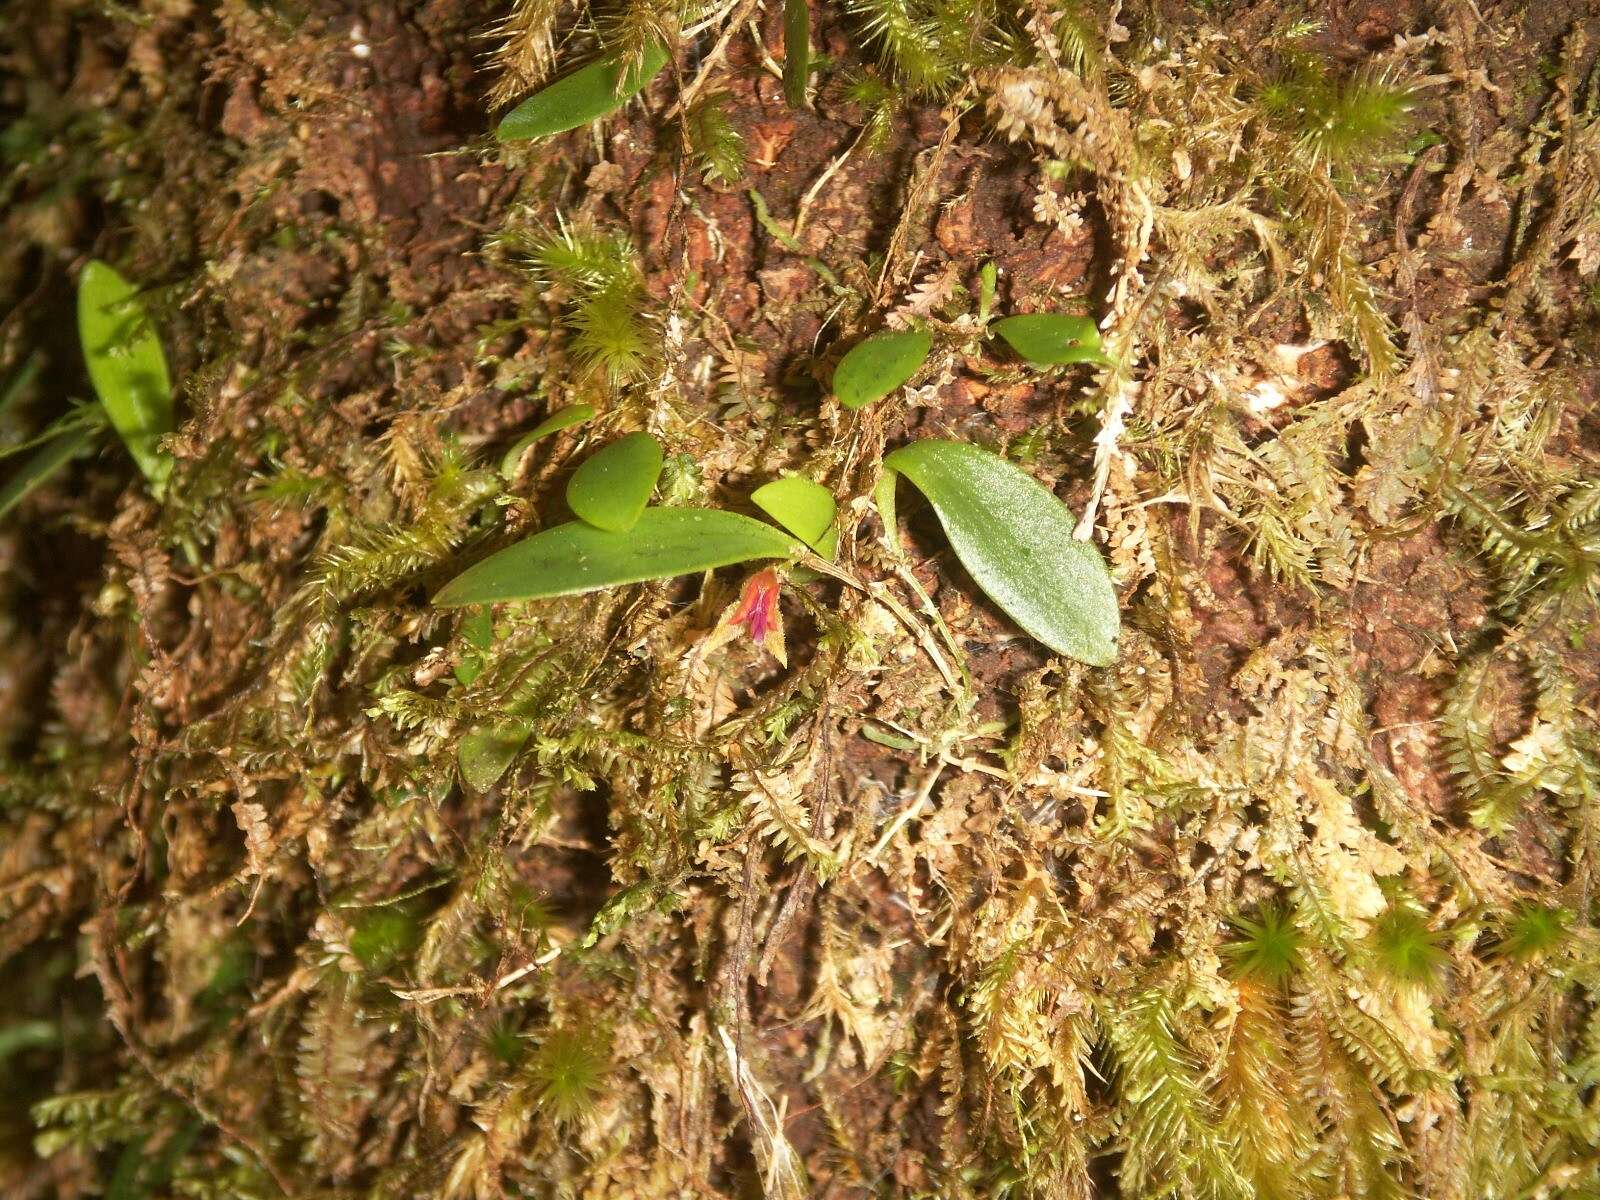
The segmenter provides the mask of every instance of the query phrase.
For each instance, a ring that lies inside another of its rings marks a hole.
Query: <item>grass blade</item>
[[[791,107],[800,108],[805,106],[807,84],[810,67],[810,14],[808,0],[785,0],[784,15],[784,54],[783,77],[786,100]]]

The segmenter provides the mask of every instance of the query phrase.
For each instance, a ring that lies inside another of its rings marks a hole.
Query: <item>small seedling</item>
[[[881,333],[870,337],[847,352],[836,368],[833,381],[834,393],[843,407],[855,411],[888,395],[909,380],[927,359],[932,347],[931,335],[923,330]]]
[[[1516,906],[1506,924],[1496,950],[1498,954],[1520,961],[1532,961],[1544,958],[1555,950],[1566,940],[1571,914],[1565,910],[1524,900]]]
[[[1343,167],[1377,156],[1401,142],[1418,99],[1412,91],[1370,71],[1342,79],[1331,74],[1325,64],[1302,57],[1259,93],[1258,104],[1271,120],[1295,135],[1301,149],[1312,161]]]
[[[161,344],[145,314],[133,286],[109,266],[97,260],[86,264],[79,281],[78,314],[80,337],[90,379],[110,422],[120,435],[157,496],[161,496],[173,465],[172,457],[158,447],[159,439],[173,429],[174,418],[171,382]]]
[[[1052,313],[1009,316],[995,322],[993,328],[1019,356],[1034,366],[1046,367],[1089,362],[1107,366],[1113,362],[1102,350],[1100,334],[1091,318]]]
[[[506,454],[502,461],[501,472],[503,478],[513,479],[528,449],[539,440],[576,425],[586,422],[595,416],[595,408],[588,404],[578,404],[559,409],[551,414],[532,430],[519,439]]]
[[[894,488],[897,475],[904,474],[930,501],[959,560],[982,590],[1025,631],[1056,652],[1099,667],[1114,661],[1120,620],[1117,598],[1105,561],[1093,544],[1075,539],[1072,513],[1048,490],[1008,460],[965,443],[933,439],[912,444],[887,456],[876,497],[888,536],[896,546]]]
[[[601,1102],[610,1065],[609,1045],[603,1035],[592,1029],[551,1029],[546,1033],[524,1067],[538,1110],[560,1126],[578,1123],[592,1114]]]
[[[546,530],[490,556],[451,581],[434,597],[433,604],[447,607],[578,594],[624,584],[660,579],[763,558],[790,558],[805,552],[803,544],[763,522],[722,510],[680,507],[646,508],[630,531],[616,534],[577,520]]]
[[[583,462],[569,481],[566,491],[567,504],[576,517],[600,529],[624,534],[631,529],[644,511],[662,471],[663,453],[660,445],[649,433],[635,432],[609,444]]]
[[[785,476],[756,489],[751,495],[751,501],[786,530],[798,537],[824,558],[833,559],[837,553],[838,533],[835,523],[837,505],[832,493],[822,486],[801,476]]]
[[[640,91],[664,67],[670,55],[661,44],[646,46],[641,64],[627,72],[617,57],[608,56],[575,71],[531,96],[503,118],[497,127],[496,138],[502,142],[542,138],[570,130],[594,121],[619,108]]]

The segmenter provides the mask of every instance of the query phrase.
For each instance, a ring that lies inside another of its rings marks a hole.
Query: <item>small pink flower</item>
[[[778,576],[772,568],[765,568],[752,575],[745,584],[739,605],[732,617],[732,624],[743,625],[750,639],[758,644],[765,644],[771,631],[780,627],[779,602],[780,589]]]
[[[704,650],[709,651],[737,640],[741,636],[747,636],[753,643],[769,652],[783,665],[787,665],[780,604],[781,577],[774,569],[766,568],[758,571],[747,579],[737,601],[726,606],[704,645]]]

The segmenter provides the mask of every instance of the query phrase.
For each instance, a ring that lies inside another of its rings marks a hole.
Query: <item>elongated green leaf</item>
[[[41,372],[43,363],[43,353],[35,349],[0,390],[0,415],[5,414],[20,398],[26,394]]]
[[[173,428],[174,412],[170,379],[162,347],[139,302],[135,289],[110,266],[96,260],[87,263],[80,278],[78,294],[79,335],[92,384],[111,422],[159,496],[172,469],[172,458],[157,447],[159,439]]]
[[[5,460],[38,448],[74,433],[85,430],[97,432],[105,428],[107,421],[105,410],[100,404],[92,403],[77,404],[35,434],[23,440],[0,446],[0,460]]]
[[[496,136],[501,141],[526,140],[549,136],[582,126],[619,108],[640,91],[663,68],[669,57],[665,47],[652,45],[645,49],[642,65],[624,78],[622,65],[613,57],[602,58],[554,82],[526,100],[504,117],[497,127]]]
[[[912,377],[931,352],[931,336],[921,329],[877,334],[854,347],[841,360],[834,374],[833,389],[842,406],[849,409],[859,409],[888,395]]]
[[[1023,358],[1034,365],[1048,366],[1090,362],[1109,366],[1112,362],[1103,352],[1098,328],[1090,318],[1060,314],[1033,314],[1007,317],[994,323],[993,328]]]
[[[647,508],[630,531],[618,534],[576,521],[552,528],[498,552],[455,578],[434,597],[434,605],[448,606],[521,600],[582,593],[624,584],[669,577],[755,559],[792,557],[804,551],[803,545],[773,527],[747,517],[720,510],[685,508]]]
[[[784,13],[784,54],[783,77],[786,100],[791,107],[799,108],[804,106],[811,57],[809,0],[785,0]]]
[[[802,476],[785,476],[757,488],[751,495],[751,501],[790,532],[818,551],[830,534],[835,548],[837,543],[834,521],[837,510],[836,500],[828,489]]]
[[[605,446],[579,466],[567,485],[566,500],[575,516],[601,529],[621,533],[630,530],[645,508],[660,476],[664,464],[661,445],[649,433],[635,432]]]
[[[1057,652],[1094,665],[1106,665],[1115,659],[1120,620],[1117,598],[1106,564],[1095,546],[1073,538],[1074,522],[1070,512],[1052,493],[1019,468],[996,455],[964,443],[926,439],[887,455],[884,466],[905,475],[931,502],[960,561],[983,590],[1028,633]]]
[[[565,429],[592,419],[595,414],[594,406],[587,404],[577,404],[557,410],[516,442],[505,455],[501,467],[502,477],[509,480],[515,476],[525,453],[537,441]]]
[[[899,477],[897,472],[885,465],[882,470],[874,491],[874,502],[884,527],[884,539],[891,552],[898,556],[904,556],[898,540],[897,524],[896,487]]]
[[[2,517],[73,458],[91,446],[100,430],[96,428],[80,428],[61,436],[43,447],[12,474],[0,488],[0,517]]]

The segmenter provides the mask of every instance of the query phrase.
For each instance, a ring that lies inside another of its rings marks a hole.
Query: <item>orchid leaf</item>
[[[462,779],[477,792],[484,792],[493,787],[506,772],[531,735],[533,723],[531,718],[513,718],[485,727],[472,730],[463,737],[458,747],[457,762]]]
[[[1056,652],[1101,667],[1114,661],[1120,620],[1117,597],[1104,559],[1093,545],[1075,538],[1072,514],[1053,494],[1020,468],[996,455],[962,442],[932,439],[915,443],[886,456],[885,467],[908,478],[930,501],[959,560],[982,590],[1029,634]]]
[[[646,508],[629,532],[617,533],[576,521],[551,528],[498,552],[459,575],[434,596],[433,604],[446,607],[579,594],[619,585],[688,574],[745,561],[798,556],[804,545],[761,521],[720,510],[685,507]]]
[[[660,445],[649,433],[635,432],[605,446],[580,465],[569,482],[566,491],[567,502],[574,515],[600,529],[621,533],[631,529],[647,505],[662,471],[663,453]]]
[[[888,395],[908,381],[926,360],[931,351],[931,335],[922,329],[875,334],[852,348],[837,365],[833,380],[833,389],[841,405],[848,409],[859,409]]]
[[[618,109],[646,86],[668,61],[668,52],[659,43],[645,47],[642,64],[625,73],[622,63],[615,57],[606,57],[579,69],[547,86],[521,103],[501,120],[495,135],[502,142],[546,137],[585,125]]]
[[[90,260],[81,274],[78,292],[79,334],[91,382],[110,421],[158,496],[172,470],[172,457],[158,447],[159,439],[174,428],[172,388],[163,349],[140,303],[135,288],[106,263]]]
[[[552,413],[542,422],[518,440],[505,455],[501,465],[501,476],[509,480],[514,478],[528,449],[539,440],[592,419],[595,414],[594,406],[587,404],[579,404],[562,408]]]
[[[1010,316],[995,322],[993,328],[1023,359],[1036,366],[1053,366],[1088,362],[1111,366],[1112,360],[1103,352],[1099,331],[1091,318],[1050,313]]]

